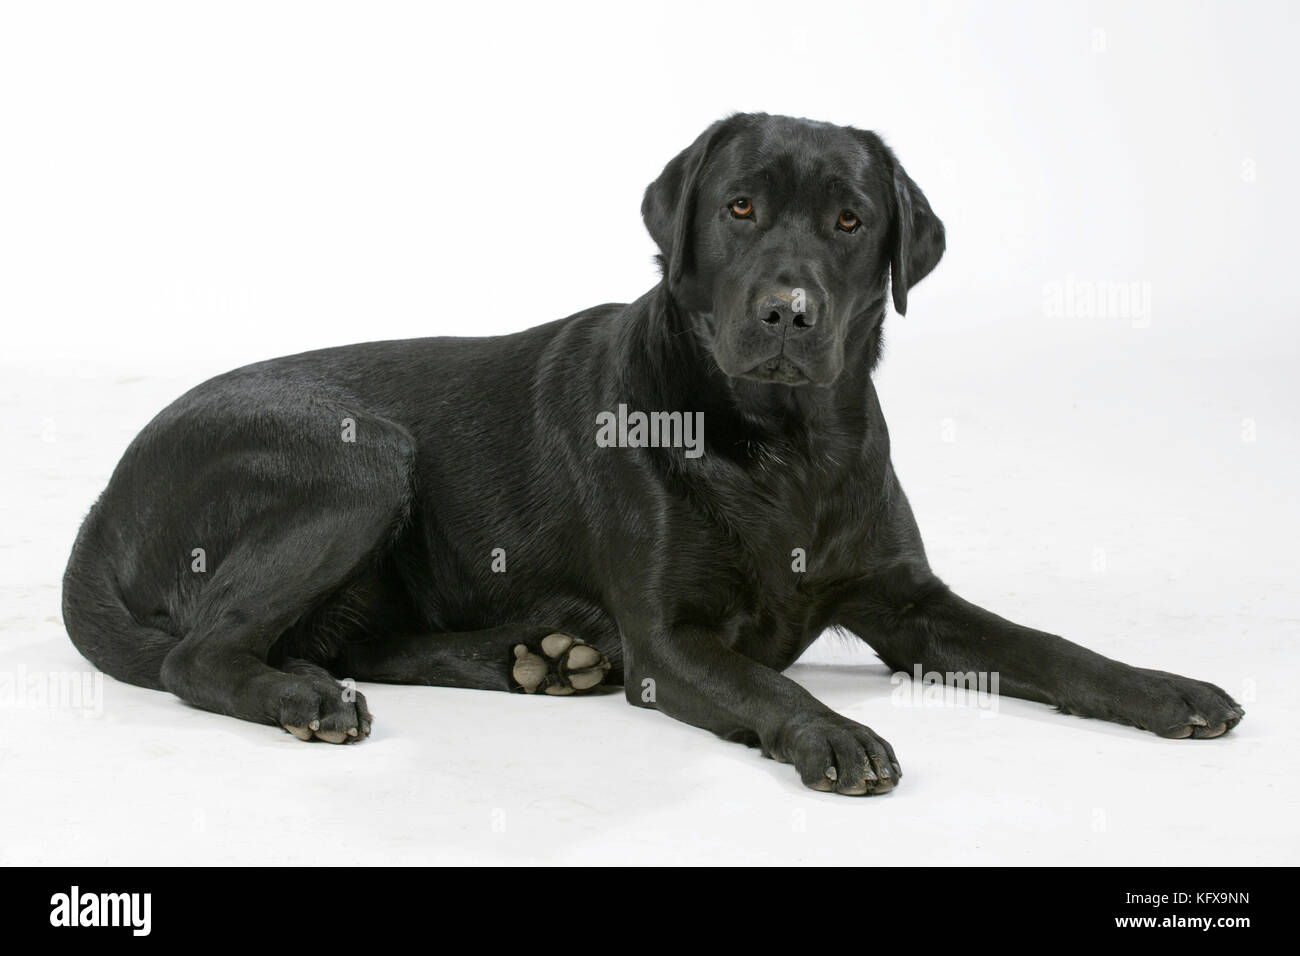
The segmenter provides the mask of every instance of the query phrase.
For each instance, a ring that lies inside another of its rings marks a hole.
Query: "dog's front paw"
[[[554,633],[542,639],[535,650],[522,643],[514,647],[515,661],[512,670],[512,678],[525,693],[544,692],[551,695],[566,695],[592,688],[599,684],[611,668],[611,664],[597,649],[566,634]]]
[[[1139,673],[1145,690],[1142,701],[1138,702],[1135,725],[1164,737],[1204,739],[1219,737],[1235,727],[1244,716],[1244,709],[1224,691],[1215,685],[1160,671],[1141,669]]]
[[[1238,724],[1244,716],[1244,709],[1224,691],[1215,685],[1156,670],[1127,668],[1128,673],[1120,688],[1103,699],[1063,706],[1066,711],[1081,716],[1098,717],[1132,725],[1167,738],[1207,739],[1222,736]]]
[[[892,790],[901,779],[902,771],[890,745],[868,728],[832,712],[831,714],[793,717],[763,744],[764,753],[776,760],[794,764],[806,786],[816,790],[857,796],[882,794]]]

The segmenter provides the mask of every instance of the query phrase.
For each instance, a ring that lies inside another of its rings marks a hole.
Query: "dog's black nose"
[[[796,289],[789,293],[783,292],[771,293],[761,296],[758,301],[756,313],[758,320],[775,330],[787,325],[792,331],[810,328],[816,324],[817,318],[815,310],[802,291]]]

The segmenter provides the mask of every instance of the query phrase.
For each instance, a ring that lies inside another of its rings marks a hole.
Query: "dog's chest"
[[[730,632],[734,634],[737,650],[773,666],[786,667],[828,626],[852,581],[860,578],[872,521],[871,497],[854,477],[833,478],[790,470],[763,475],[731,495],[717,498],[713,526],[715,580],[722,586],[716,596],[724,605]]]

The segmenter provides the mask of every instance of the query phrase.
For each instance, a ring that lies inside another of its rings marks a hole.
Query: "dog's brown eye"
[[[856,214],[849,210],[843,210],[838,217],[837,224],[838,228],[847,231],[852,232],[859,226],[860,222]]]
[[[753,207],[751,201],[747,198],[741,198],[734,201],[731,206],[731,211],[733,215],[739,218],[747,218],[753,215]]]

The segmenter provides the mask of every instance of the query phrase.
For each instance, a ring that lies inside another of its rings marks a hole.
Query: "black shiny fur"
[[[510,336],[377,342],[305,353],[245,367],[199,385],[161,413],[133,442],[80,531],[65,578],[65,621],[77,647],[107,673],[243,719],[364,737],[364,705],[341,705],[329,676],[511,690],[511,648],[561,630],[597,647],[612,665],[606,683],[625,685],[627,698],[794,764],[807,786],[851,794],[888,792],[902,774],[890,747],[870,730],[833,712],[781,673],[829,626],[856,633],[899,671],[998,672],[1003,692],[1174,736],[1217,736],[1238,722],[1242,710],[1217,687],[1108,660],[1058,637],[1015,625],[959,599],[930,571],[913,516],[890,463],[889,436],[872,381],[888,297],[904,313],[909,289],[940,261],[944,229],[918,188],[875,134],[784,117],[744,113],[714,124],[647,189],[642,215],[663,254],[664,280],[630,305],[605,305]],[[599,448],[597,414],[628,409],[704,414],[704,454],[691,458],[680,448]],[[355,421],[355,442],[340,439],[345,419]],[[206,570],[192,570],[196,548],[206,552]]]

